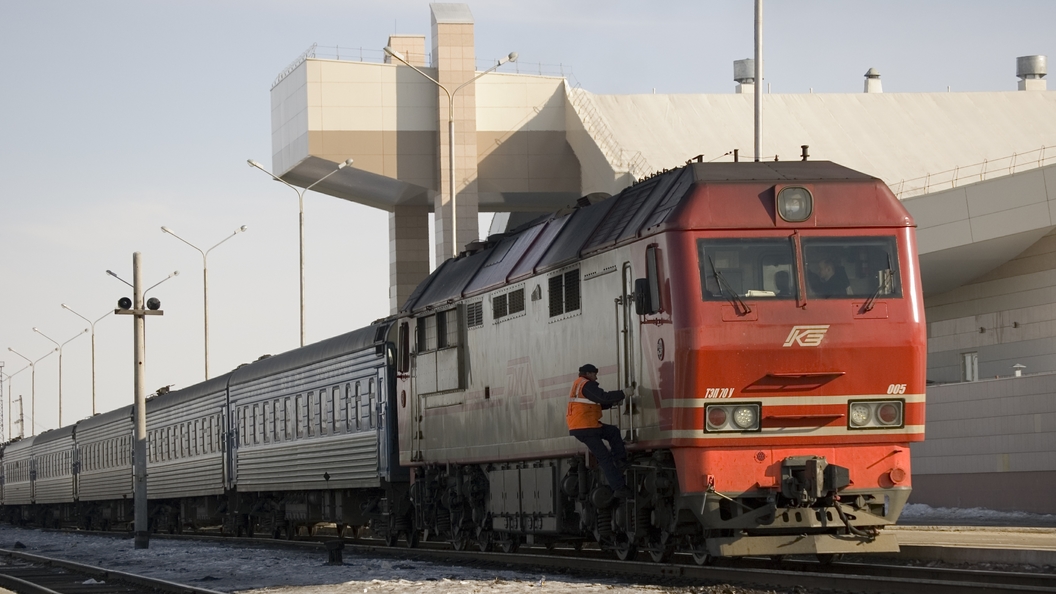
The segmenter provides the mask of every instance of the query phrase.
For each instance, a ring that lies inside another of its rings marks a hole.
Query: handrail
[[[974,183],[995,177],[1003,176],[1043,167],[1056,161],[1056,151],[1046,154],[1048,146],[1043,146],[1038,149],[1022,153],[1016,153],[995,159],[985,159],[981,162],[965,166],[960,165],[952,169],[928,174],[920,177],[900,180],[897,185],[898,189],[896,193],[899,200],[936,191],[955,188],[965,182]]]

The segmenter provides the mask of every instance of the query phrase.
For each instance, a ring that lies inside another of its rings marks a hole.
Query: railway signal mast
[[[135,440],[133,453],[135,549],[149,549],[149,529],[146,472],[146,428],[145,405],[146,397],[145,380],[145,315],[163,315],[160,301],[155,298],[149,299],[144,307],[141,273],[141,254],[136,251],[133,255],[133,298],[124,297],[119,300],[115,315],[134,315],[135,435]]]

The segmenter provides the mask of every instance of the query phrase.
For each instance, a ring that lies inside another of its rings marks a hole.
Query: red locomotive
[[[913,219],[881,180],[829,162],[696,163],[656,175],[602,201],[589,200],[480,243],[439,267],[414,293],[395,322],[400,462],[414,468],[409,500],[388,502],[390,542],[402,534],[412,543],[422,536],[513,551],[521,544],[574,545],[593,540],[626,560],[643,550],[659,561],[676,551],[691,552],[700,564],[715,556],[814,554],[827,558],[840,553],[896,550],[897,542],[880,528],[897,520],[911,489],[909,441],[923,440],[926,334]],[[596,363],[604,389],[632,388],[634,396],[606,416],[623,430],[632,461],[625,474],[634,496],[617,500],[581,443],[569,436],[563,418],[577,367]]]

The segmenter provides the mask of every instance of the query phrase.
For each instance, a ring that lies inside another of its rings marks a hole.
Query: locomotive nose
[[[782,495],[800,505],[808,505],[819,499],[832,495],[850,484],[849,469],[838,465],[828,464],[824,457],[814,456],[795,456],[786,458],[782,463],[782,474],[781,485]]]

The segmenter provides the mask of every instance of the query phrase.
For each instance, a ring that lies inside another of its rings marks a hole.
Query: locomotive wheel
[[[456,551],[464,551],[467,547],[469,541],[469,537],[465,530],[460,529],[456,529],[449,541],[452,547]]]
[[[493,533],[489,530],[484,530],[482,529],[478,531],[476,540],[478,548],[482,552],[488,552],[492,549],[493,543]]]
[[[649,543],[648,553],[651,559],[657,563],[662,563],[668,561],[674,553],[674,548],[669,544],[670,540],[668,533],[662,531],[660,534],[650,538]]]
[[[406,547],[411,548],[418,548],[420,536],[418,530],[412,528],[408,531],[404,533],[406,538],[405,543]]]
[[[512,535],[507,535],[507,539],[501,540],[499,542],[501,552],[509,554],[516,553],[519,548],[519,543],[516,536]]]
[[[708,552],[706,546],[706,540],[701,537],[691,538],[689,545],[689,550],[696,564],[703,566],[711,563],[715,560]]]
[[[634,542],[630,540],[624,535],[619,535],[615,543],[613,549],[618,559],[622,561],[633,561],[637,555],[637,548]]]

